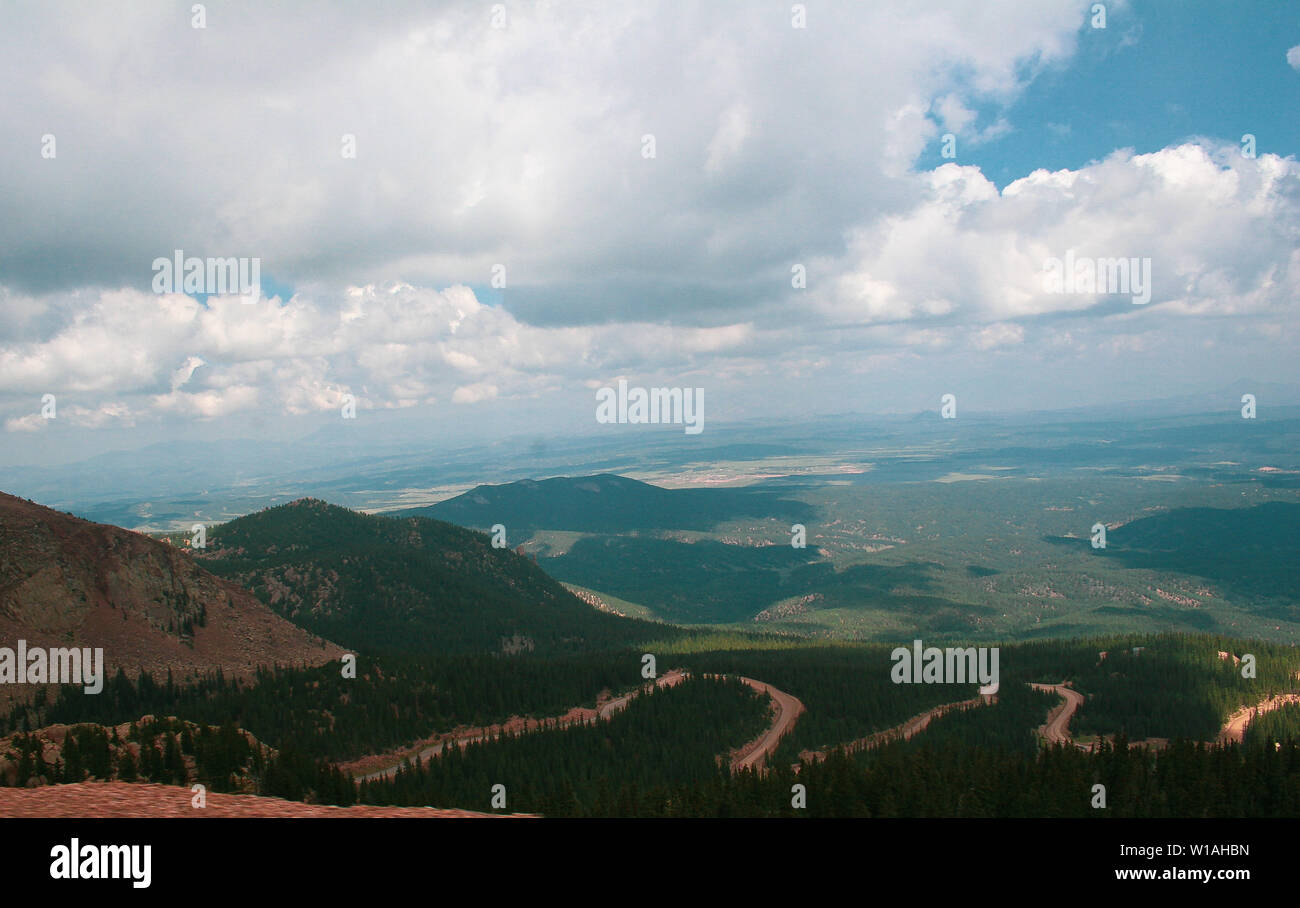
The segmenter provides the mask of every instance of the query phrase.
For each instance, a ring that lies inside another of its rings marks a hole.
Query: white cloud
[[[236,386],[219,390],[214,389],[195,392],[174,391],[164,395],[157,395],[152,398],[153,405],[160,413],[175,413],[183,416],[207,419],[223,416],[251,409],[258,404],[259,391],[256,387]]]
[[[1254,160],[1201,140],[1138,156],[1126,150],[1074,170],[1034,171],[999,190],[988,171],[952,164],[918,174],[916,160],[946,130],[965,147],[1008,133],[1007,107],[1032,77],[1073,55],[1087,4],[1074,0],[1005,0],[993,16],[981,5],[917,0],[865,16],[859,4],[818,3],[807,30],[791,30],[786,13],[760,4],[698,4],[686,11],[651,3],[512,5],[508,29],[492,30],[480,5],[399,6],[382,18],[342,5],[231,8],[201,35],[148,7],[83,11],[72,21],[34,5],[11,11],[0,41],[7,81],[0,112],[10,136],[58,132],[59,158],[42,160],[28,142],[0,143],[0,414],[9,432],[32,432],[40,394],[59,394],[59,417],[86,426],[336,411],[347,394],[376,411],[452,402],[496,407],[624,374],[637,381],[760,381],[767,377],[916,369],[920,353],[993,360],[1045,350],[1167,353],[1157,329],[1200,334],[1244,324],[1238,344],[1286,349],[1300,288],[1298,164],[1269,154]],[[257,255],[269,284],[296,288],[287,300],[196,299],[147,293],[151,260],[180,246],[193,255]],[[1155,288],[1150,305],[1044,291],[1043,262],[1071,251],[1080,256],[1151,258]],[[159,130],[158,123],[192,123],[198,97],[206,123],[239,124],[234,145],[199,130]],[[508,267],[509,287],[476,295],[498,263]],[[793,262],[808,265],[808,289],[789,288]],[[658,158],[640,157],[642,134],[656,134]],[[356,160],[339,155],[342,134],[357,136]]]
[[[11,417],[5,421],[5,432],[35,432],[44,428],[48,420],[39,413],[32,413],[21,416]]]
[[[1300,72],[1300,45],[1288,49],[1286,57],[1287,61],[1290,66]]]
[[[939,99],[933,107],[943,128],[949,132],[960,133],[977,118],[977,114],[965,106],[959,97],[955,94],[948,94]]]
[[[0,41],[8,83],[0,108],[9,135],[38,135],[66,123],[57,165],[14,142],[0,147],[0,188],[8,214],[0,223],[0,271],[25,288],[146,286],[152,259],[182,245],[192,255],[257,255],[265,275],[296,286],[319,282],[338,288],[403,278],[426,286],[481,285],[495,262],[508,264],[512,287],[561,287],[576,274],[618,290],[629,272],[668,284],[685,279],[732,287],[759,262],[839,245],[842,232],[866,211],[895,203],[899,180],[934,133],[930,99],[961,96],[956,105],[1009,100],[1028,78],[1023,66],[1065,59],[1076,42],[1079,0],[1007,0],[993,17],[976,7],[922,1],[882,23],[855,4],[824,4],[803,33],[789,28],[788,14],[745,3],[700,4],[687,13],[647,1],[610,8],[561,3],[511,7],[509,28],[492,30],[474,5],[410,6],[378,19],[344,6],[276,6],[227,12],[218,27],[187,31],[148,7],[86,14],[75,29],[39,7],[12,11]],[[197,97],[208,123],[236,123],[252,140],[234,150],[197,132],[156,127],[193,118]],[[556,297],[564,320],[601,323],[610,304],[637,306],[640,301]],[[639,141],[646,132],[657,136],[658,159],[642,160]],[[343,134],[356,136],[356,159],[339,154]],[[665,292],[662,305],[692,311],[691,301]],[[230,68],[230,59],[276,61]],[[129,47],[134,65],[113,68]]]
[[[439,291],[398,283],[351,288],[342,299],[298,295],[287,302],[263,301],[251,306],[239,302],[210,300],[206,306],[184,297],[125,290],[106,292],[46,339],[0,345],[0,381],[7,390],[0,404],[11,411],[10,432],[40,428],[22,414],[44,393],[75,394],[79,400],[130,400],[130,407],[106,403],[92,414],[61,410],[86,425],[168,416],[211,419],[243,412],[306,414],[338,409],[347,393],[355,394],[359,407],[402,408],[445,399],[474,404],[504,395],[528,395],[546,386],[576,384],[612,364],[644,363],[654,356],[656,369],[689,363],[690,358],[736,351],[756,340],[752,324],[681,328],[651,323],[543,328],[526,324],[501,309],[481,305],[471,290],[458,286]],[[57,309],[57,297],[43,303]]]
[[[237,299],[211,299],[205,305],[183,296],[112,289],[70,307],[66,298],[9,296],[32,320],[56,325],[42,337],[0,341],[0,410],[11,433],[39,429],[30,415],[43,392],[60,396],[60,416],[81,425],[129,424],[159,418],[214,419],[243,412],[305,414],[336,410],[349,392],[362,408],[398,409],[441,401],[475,403],[554,392],[619,372],[643,379],[709,374],[725,380],[788,368],[805,371],[810,357],[838,369],[858,357],[901,351],[1049,350],[1067,336],[1075,350],[1133,351],[1133,341],[1106,341],[1111,334],[1142,337],[1155,327],[1193,319],[1284,325],[1300,293],[1300,192],[1300,164],[1272,155],[1247,160],[1230,148],[1195,142],[1144,155],[1124,151],[1074,171],[1034,172],[999,191],[977,167],[950,164],[913,176],[916,200],[908,209],[864,221],[848,234],[845,254],[810,263],[808,290],[794,291],[783,305],[752,308],[744,321],[699,325],[613,320],[603,324],[532,326],[502,308],[484,305],[465,285],[436,290],[395,281],[244,305]],[[1100,294],[1049,293],[1044,284],[1044,262],[1071,252],[1077,257],[1151,259],[1153,293],[1147,306]],[[1037,318],[1053,314],[1077,319],[1071,325],[1039,332]]]
[[[456,403],[474,403],[497,397],[498,387],[485,383],[475,383],[475,384],[459,387],[453,392],[452,400]]]
[[[809,289],[820,312],[837,321],[869,324],[938,319],[975,323],[1031,318],[1051,313],[1113,311],[1114,296],[1049,292],[1044,283],[1044,264],[1051,257],[1151,259],[1152,299],[1143,317],[1254,315],[1287,310],[1300,298],[1300,264],[1294,240],[1300,228],[1300,165],[1268,154],[1250,161],[1227,147],[1187,144],[1142,156],[1123,151],[1075,171],[1035,172],[1006,186],[1002,193],[975,167],[947,164],[916,178],[922,187],[917,204],[905,214],[878,219],[853,231],[845,260],[823,262],[819,269],[839,276],[822,291]]]
[[[723,168],[728,162],[739,154],[750,132],[748,112],[742,104],[728,108],[721,117],[717,130],[706,148],[707,157],[705,167],[708,172],[715,173]]]
[[[184,386],[190,379],[198,368],[206,364],[200,357],[194,356],[188,356],[183,364],[173,373],[171,381],[171,387],[174,392]]]
[[[999,347],[1016,345],[1023,342],[1025,333],[1023,326],[1017,324],[999,323],[983,327],[974,333],[973,344],[979,350],[989,350]]]

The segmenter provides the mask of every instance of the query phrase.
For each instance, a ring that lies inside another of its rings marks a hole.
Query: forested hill
[[[813,508],[801,502],[782,498],[769,490],[741,489],[668,489],[613,474],[581,477],[557,477],[538,481],[525,480],[499,485],[481,485],[461,495],[426,508],[406,510],[403,515],[422,515],[450,521],[462,526],[485,528],[501,523],[510,534],[545,529],[600,533],[619,533],[637,530],[689,529],[706,530],[721,522],[744,516],[787,518],[795,521],[812,519]]]
[[[207,549],[195,553],[210,571],[238,582],[291,621],[348,647],[372,654],[387,652],[447,653],[576,651],[622,645],[664,634],[665,628],[595,611],[549,577],[531,561],[507,549],[494,549],[485,535],[432,519],[369,516],[313,499],[303,499],[231,521],[210,531]]]

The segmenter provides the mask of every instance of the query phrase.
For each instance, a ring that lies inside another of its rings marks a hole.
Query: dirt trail
[[[503,733],[566,727],[597,718],[608,719],[627,708],[631,701],[651,687],[664,688],[673,686],[689,678],[689,673],[672,670],[640,688],[592,707],[574,707],[561,716],[538,720],[517,718],[485,728],[468,728],[445,735],[417,752],[424,762],[440,754],[450,745],[461,747],[493,738]],[[772,723],[758,738],[734,752],[730,760],[731,772],[751,768],[762,770],[782,739],[807,709],[799,699],[765,682],[741,676],[741,681],[772,700]],[[933,720],[949,712],[987,705],[992,698],[977,696],[969,699],[940,705],[912,717],[896,726],[836,747],[800,752],[800,761],[820,761],[832,750],[841,748],[850,754],[894,740],[907,740],[925,730]],[[1095,746],[1073,742],[1069,725],[1085,698],[1064,681],[1058,684],[1030,683],[1030,687],[1062,697],[1062,702],[1052,710],[1038,731],[1047,743],[1071,744],[1087,749]],[[1242,740],[1249,723],[1257,716],[1287,703],[1300,703],[1300,694],[1287,694],[1268,698],[1253,706],[1243,707],[1232,714],[1216,739],[1219,743]],[[394,776],[401,765],[415,756],[406,753],[384,768],[359,776],[358,782]],[[1162,746],[1167,743],[1163,738],[1132,742],[1132,746]]]
[[[1056,693],[1064,698],[1064,702],[1052,710],[1046,723],[1038,729],[1040,733],[1049,743],[1071,743],[1072,739],[1069,733],[1069,722],[1084,700],[1082,695],[1065,685],[1069,682],[1056,685],[1032,683],[1035,689]],[[1290,703],[1300,703],[1300,694],[1284,694],[1267,698],[1254,705],[1241,707],[1230,715],[1217,736],[1214,743],[1222,744],[1231,742],[1242,743],[1248,725],[1262,713],[1268,712]],[[1160,748],[1168,746],[1169,738],[1149,738],[1130,742],[1128,746],[1142,746]],[[1092,749],[1094,745],[1076,744],[1085,749]],[[1225,658],[1225,654],[1220,654],[1220,658]]]
[[[888,741],[909,739],[927,728],[931,721],[951,711],[967,709],[987,705],[992,698],[981,695],[970,699],[940,705],[917,715],[896,726],[844,744],[818,750],[807,750],[800,753],[801,762],[822,761],[831,750],[841,749],[848,753],[852,753],[878,746]]]
[[[422,762],[439,755],[449,746],[462,747],[494,738],[506,732],[513,733],[551,728],[564,728],[597,718],[607,719],[627,707],[628,703],[644,690],[652,686],[661,688],[674,686],[688,676],[679,670],[671,670],[637,690],[592,707],[574,707],[562,715],[541,719],[527,719],[518,717],[486,727],[470,727],[437,736],[433,742],[417,751],[387,756],[392,763],[378,770],[355,776],[358,782],[394,777],[401,766],[408,761],[413,761],[418,757]],[[340,769],[356,773],[357,768],[372,761],[365,759],[342,765]]]
[[[992,698],[981,695],[970,699],[940,705],[910,718],[897,726],[872,734],[844,745],[799,753],[801,760],[807,762],[823,760],[830,751],[841,747],[847,752],[852,753],[878,746],[888,741],[909,739],[927,728],[931,721],[952,711],[973,708],[989,704]],[[1050,741],[1066,742],[1070,740],[1068,731],[1069,723],[1074,713],[1083,702],[1082,695],[1063,684],[1057,685],[1031,683],[1035,689],[1058,693],[1065,701],[1050,713],[1046,724],[1038,730]]]
[[[599,708],[598,714],[601,719],[607,719],[626,708],[630,702],[644,690],[650,688],[649,683],[642,688],[611,700]],[[688,674],[678,670],[671,670],[658,678],[654,683],[655,687],[664,688],[674,686],[687,678]]]
[[[745,677],[739,679],[760,693],[770,696],[774,709],[773,722],[759,738],[742,748],[731,761],[730,766],[733,773],[741,769],[755,768],[761,771],[767,759],[775,750],[780,740],[794,725],[798,718],[805,710],[804,704],[797,698],[766,683]]]
[[[1260,714],[1271,711],[1289,703],[1300,703],[1300,694],[1285,694],[1268,698],[1252,706],[1243,707],[1231,714],[1216,738],[1216,743],[1243,742],[1247,726]]]
[[[1064,701],[1049,712],[1046,723],[1038,728],[1039,734],[1047,744],[1072,744],[1079,749],[1090,752],[1098,746],[1097,742],[1082,743],[1074,741],[1069,729],[1070,723],[1075,713],[1084,702],[1084,696],[1070,687],[1068,680],[1056,685],[1037,683],[1030,683],[1031,687],[1044,692],[1054,693],[1062,697]],[[1169,739],[1155,738],[1130,741],[1128,746],[1161,749],[1167,746]],[[1104,737],[1113,743],[1114,735]]]
[[[1070,743],[1072,739],[1069,732],[1069,726],[1074,714],[1084,701],[1083,695],[1067,686],[1068,681],[1053,685],[1032,682],[1030,686],[1037,690],[1058,694],[1064,701],[1049,713],[1046,723],[1038,729],[1043,738],[1050,743]]]
[[[437,740],[414,753],[408,753],[395,757],[390,754],[391,765],[356,777],[358,782],[394,777],[401,765],[418,757],[422,762],[438,756],[449,746],[462,747],[494,738],[505,732],[533,731],[545,728],[564,728],[597,718],[606,720],[625,709],[633,699],[652,687],[661,688],[672,687],[690,677],[689,673],[672,669],[636,690],[592,707],[574,707],[563,715],[540,720],[517,718],[484,728],[480,727],[468,728],[439,736]],[[800,700],[766,683],[741,676],[741,681],[772,699],[774,716],[772,723],[760,737],[741,748],[731,761],[732,771],[751,766],[760,768],[806,708]],[[347,771],[370,761],[366,760],[340,766]]]

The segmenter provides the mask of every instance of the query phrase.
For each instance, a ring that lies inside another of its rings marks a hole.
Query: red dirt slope
[[[0,788],[0,817],[118,818],[129,817],[335,817],[413,817],[436,818],[522,816],[528,815],[495,815],[456,809],[363,806],[343,807],[306,804],[261,796],[207,793],[205,808],[192,807],[192,792],[187,788],[157,784],[107,783],[84,782],[27,789]]]
[[[15,647],[18,639],[25,639],[29,647],[102,647],[108,678],[121,666],[132,677],[142,668],[163,679],[169,667],[177,681],[221,667],[228,676],[250,676],[257,665],[320,664],[339,658],[343,651],[283,619],[247,591],[207,572],[175,546],[130,531],[86,521],[0,492],[0,646]],[[31,684],[0,684],[0,704],[13,697],[26,699],[36,691]]]

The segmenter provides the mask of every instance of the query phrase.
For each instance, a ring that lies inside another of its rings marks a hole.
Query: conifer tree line
[[[17,758],[13,775],[0,773],[0,784],[16,785],[74,783],[88,780],[162,783],[180,785],[199,783],[214,791],[255,791],[268,765],[265,749],[255,745],[229,720],[221,726],[199,726],[169,718],[148,718],[130,723],[124,736],[115,728],[89,724],[71,725],[57,751],[58,757],[51,762],[45,759],[45,742],[36,733],[18,733],[13,737],[10,759]]]
[[[171,675],[161,684],[145,671],[133,681],[120,670],[98,695],[87,695],[77,685],[62,686],[56,695],[14,706],[0,722],[0,735],[58,723],[122,724],[146,715],[172,715],[201,724],[234,723],[275,748],[289,743],[314,758],[341,761],[403,745],[454,727],[489,725],[517,715],[555,716],[580,703],[593,705],[602,690],[623,691],[643,684],[637,653],[616,652],[581,656],[445,656],[424,658],[392,654],[379,658],[359,657],[356,679],[343,677],[339,663],[313,668],[259,668],[251,682],[228,678],[220,671],[187,684],[176,684]]]
[[[602,691],[622,692],[642,687],[640,648],[579,655],[532,654],[423,657],[397,653],[360,661],[356,679],[344,678],[338,667],[260,669],[249,683],[214,674],[181,682],[117,673],[97,696],[72,686],[13,708],[0,725],[11,737],[9,784],[112,779],[207,785],[213,791],[246,791],[327,803],[373,803],[486,809],[490,786],[502,782],[511,793],[508,810],[560,815],[783,814],[784,808],[754,799],[790,773],[804,750],[827,750],[901,723],[933,706],[974,697],[975,684],[893,684],[889,644],[775,647],[772,637],[735,637],[723,651],[670,642],[661,655],[660,669],[685,667],[694,680],[637,698],[614,719],[471,745],[360,787],[336,767],[340,761],[416,742],[460,726],[485,726],[514,716],[557,717],[576,705],[592,706]],[[1029,688],[1029,682],[1069,682],[1087,698],[1072,722],[1072,734],[1113,736],[1128,772],[1160,796],[1148,804],[1198,804],[1197,809],[1267,811],[1273,803],[1252,787],[1287,783],[1290,763],[1263,763],[1263,749],[1284,755],[1300,732],[1300,704],[1259,715],[1239,750],[1205,748],[1229,712],[1280,694],[1300,693],[1295,675],[1300,658],[1292,647],[1204,635],[1129,635],[1011,645],[1002,649],[1000,690],[995,705],[945,714],[912,740],[803,766],[798,781],[818,780],[852,792],[869,783],[879,762],[910,760],[939,784],[958,768],[990,772],[987,791],[974,776],[954,805],[926,804],[927,811],[1058,809],[1044,793],[1038,802],[1008,801],[992,778],[999,772],[1017,774],[1032,792],[1048,771],[1084,785],[1107,763],[1096,754],[1045,755],[1035,731],[1060,698]],[[807,708],[770,762],[772,777],[730,776],[725,756],[767,726],[769,702],[736,679],[741,675],[765,681],[800,698]],[[1183,785],[1179,759],[1235,795],[1207,808]],[[57,762],[44,761],[35,730],[58,722],[74,726]],[[886,815],[907,800],[884,791],[848,798],[855,815]],[[1122,743],[1152,737],[1175,740],[1167,754],[1128,754]],[[1265,764],[1274,776],[1250,775]],[[1253,660],[1253,678],[1241,670]]]
[[[362,783],[360,802],[385,805],[460,804],[479,811],[489,806],[488,794],[495,783],[507,785],[509,810],[571,816],[613,797],[629,785],[650,787],[671,781],[688,785],[728,774],[727,752],[759,736],[769,723],[769,700],[738,679],[700,676],[667,688],[653,689],[632,701],[624,711],[607,720],[594,719],[576,727],[502,737],[491,741],[450,749],[425,763],[401,768],[395,778]]]

